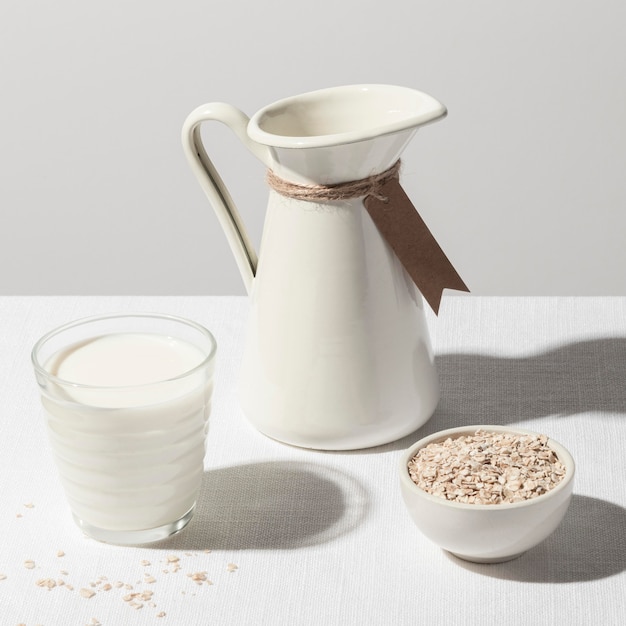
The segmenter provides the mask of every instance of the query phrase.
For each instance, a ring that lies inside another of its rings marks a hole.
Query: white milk
[[[210,408],[213,363],[199,367],[207,356],[199,348],[183,340],[150,333],[120,333],[95,338],[71,346],[53,355],[46,363],[46,370],[62,381],[52,380],[42,392],[42,400],[47,412],[50,439],[72,512],[86,527],[113,531],[129,531],[156,528],[179,520],[194,507],[202,478],[207,424]]]

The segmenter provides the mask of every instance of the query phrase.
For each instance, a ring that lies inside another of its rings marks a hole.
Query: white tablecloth
[[[199,625],[490,624],[623,625],[626,615],[626,298],[497,298],[447,296],[438,319],[430,316],[443,397],[435,415],[420,431],[396,443],[365,451],[323,453],[285,446],[261,436],[246,421],[237,404],[235,388],[247,302],[243,297],[0,297],[0,387],[2,402],[0,422],[0,529],[0,625]],[[167,312],[193,318],[213,330],[219,345],[215,395],[208,442],[205,479],[196,516],[186,531],[162,544],[144,548],[125,548],[106,545],[84,537],[70,518],[47,443],[29,355],[33,342],[48,329],[75,318],[107,312],[131,310]],[[398,453],[418,438],[439,429],[471,423],[513,424],[548,434],[569,448],[578,464],[574,499],[564,522],[552,537],[517,560],[497,565],[472,565],[451,557],[427,541],[412,524],[401,502],[396,475]],[[135,609],[123,597],[147,592],[143,599]],[[208,581],[199,584],[187,575],[205,571]],[[55,580],[56,587],[37,586],[40,580]],[[81,588],[96,591],[91,598],[82,597]]]

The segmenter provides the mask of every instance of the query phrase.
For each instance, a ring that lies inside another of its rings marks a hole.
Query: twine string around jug
[[[338,201],[371,196],[384,203],[388,203],[388,198],[383,192],[383,186],[394,179],[398,179],[401,161],[397,160],[391,167],[384,171],[362,179],[326,185],[320,184],[300,184],[287,181],[281,178],[270,169],[267,170],[266,181],[269,187],[281,195],[300,200],[312,202]]]

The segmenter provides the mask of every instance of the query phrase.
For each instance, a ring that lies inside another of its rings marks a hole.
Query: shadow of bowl
[[[470,563],[448,554],[450,559],[465,569],[481,575],[502,579],[536,583],[570,583],[594,580],[612,576],[626,570],[626,509],[604,500],[586,496],[574,495],[562,524],[546,540],[517,559],[506,563],[485,565]]]

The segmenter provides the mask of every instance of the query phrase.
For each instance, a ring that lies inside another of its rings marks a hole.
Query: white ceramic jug
[[[271,190],[258,262],[236,207],[202,145],[200,123],[211,120],[225,123],[256,156],[281,179],[300,184],[331,184],[362,179],[393,166],[418,127],[445,116],[446,108],[432,97],[413,89],[384,85],[356,85],[325,89],[281,100],[258,111],[251,119],[230,104],[213,103],[200,106],[187,117],[182,134],[185,153],[226,234],[252,302],[240,383],[241,404],[247,417],[258,430],[277,440],[298,446],[331,450],[363,448],[383,444],[407,435],[425,423],[437,406],[439,391],[421,295],[373,223],[361,199],[315,202],[296,200]]]

